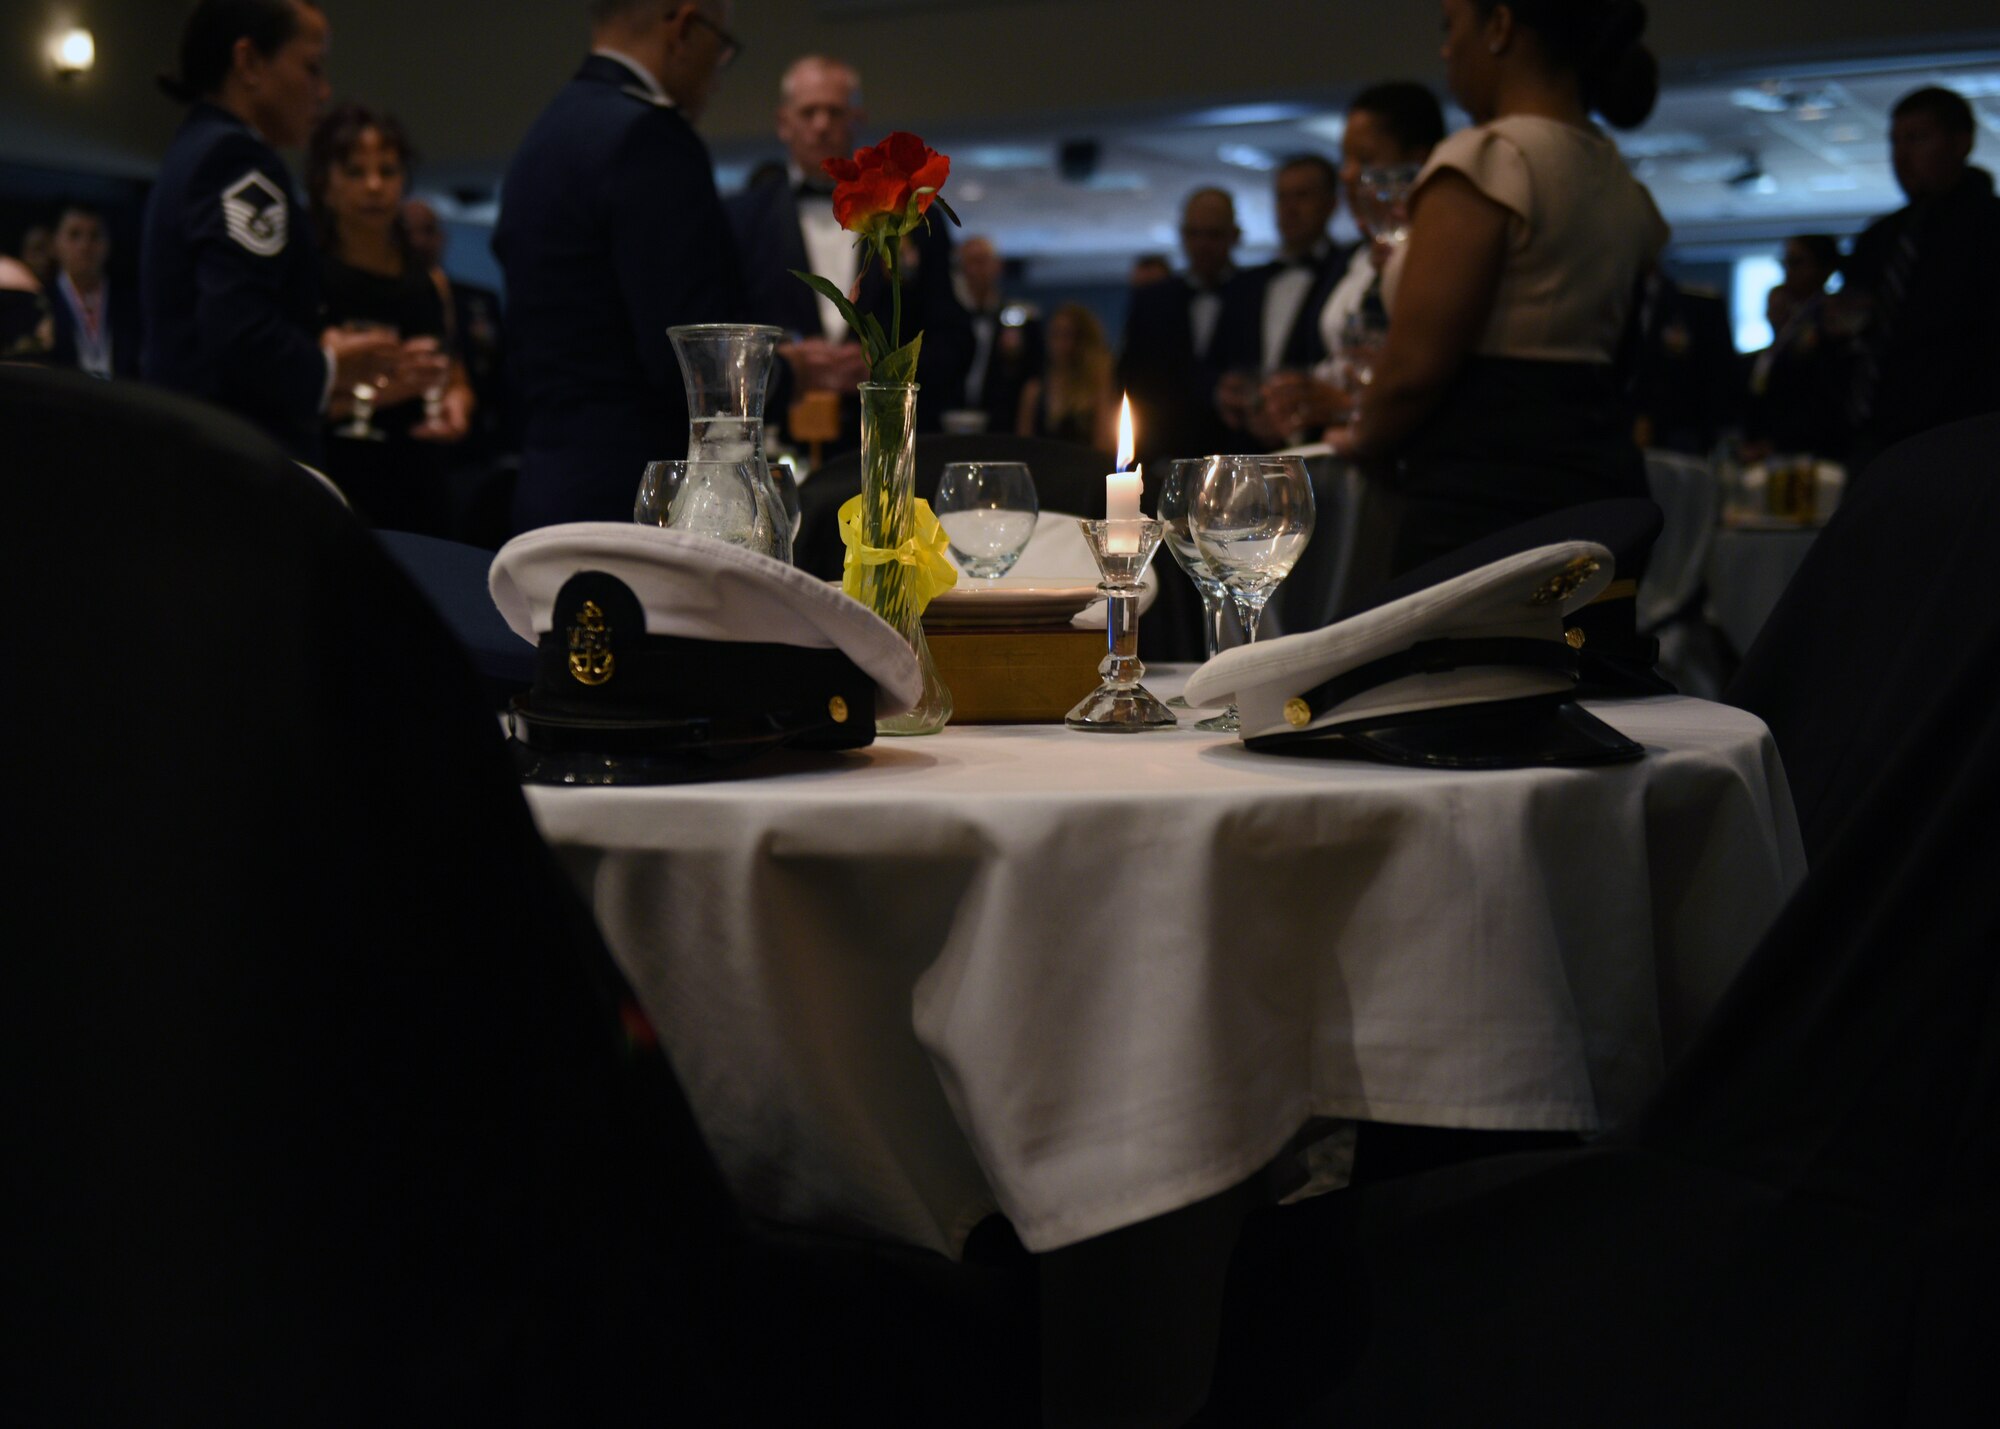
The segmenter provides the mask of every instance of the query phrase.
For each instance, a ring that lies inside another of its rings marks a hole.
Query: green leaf
[[[798,270],[788,270],[817,293],[833,302],[843,318],[856,333],[861,332],[860,319],[852,304],[836,285],[824,277]]]
[[[941,209],[954,226],[963,226],[959,217],[939,193],[934,199],[933,204],[935,208]]]
[[[854,329],[868,347],[872,362],[887,356],[890,350],[888,338],[878,318],[871,312],[861,316],[861,326]]]
[[[876,382],[915,383],[922,338],[921,332],[908,343],[871,366],[871,375]]]

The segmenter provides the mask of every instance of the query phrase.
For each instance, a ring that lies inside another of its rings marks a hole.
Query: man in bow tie
[[[1275,172],[1273,196],[1280,251],[1274,260],[1249,272],[1228,293],[1216,341],[1223,378],[1217,389],[1217,408],[1232,427],[1256,430],[1258,380],[1281,371],[1308,370],[1327,355],[1317,321],[1328,296],[1346,268],[1346,254],[1335,245],[1328,230],[1338,206],[1340,187],[1337,167],[1321,154],[1299,154],[1285,161]]]
[[[1186,198],[1179,231],[1186,271],[1135,290],[1128,313],[1118,381],[1134,402],[1140,458],[1148,462],[1230,449],[1239,439],[1220,419],[1211,401],[1220,374],[1218,338],[1226,291],[1240,278],[1232,257],[1241,236],[1232,195],[1224,189],[1205,186]]]
[[[818,273],[857,298],[857,308],[889,324],[890,304],[887,281],[877,269],[862,270],[854,235],[841,229],[831,207],[832,182],[823,169],[825,160],[852,156],[857,128],[864,120],[859,74],[852,66],[831,57],[812,55],[795,60],[782,77],[775,131],[787,154],[785,175],[754,185],[729,201],[729,214],[736,233],[752,320],[780,327],[787,335],[781,351],[786,360],[767,399],[767,418],[784,419],[792,402],[809,390],[832,390],[843,397],[842,446],[858,442],[858,407],[850,398],[867,373],[859,345],[831,301],[817,295],[794,275],[795,270]],[[952,292],[951,242],[941,217],[914,234],[907,254],[902,335],[925,333],[919,368],[919,428],[934,431],[938,413],[959,404],[972,351],[971,323]]]

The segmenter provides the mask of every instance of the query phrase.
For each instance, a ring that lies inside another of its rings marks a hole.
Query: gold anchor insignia
[[[1538,606],[1565,601],[1601,569],[1600,564],[1594,557],[1580,556],[1574,559],[1561,571],[1536,588],[1529,598],[1530,603]]]
[[[1312,716],[1311,708],[1303,698],[1294,698],[1287,700],[1283,710],[1284,716],[1288,723],[1296,728],[1302,728],[1311,722]]]
[[[568,627],[569,669],[574,679],[587,686],[601,686],[613,676],[616,657],[610,647],[610,632],[601,609],[594,601],[586,601],[578,613],[575,623]]]

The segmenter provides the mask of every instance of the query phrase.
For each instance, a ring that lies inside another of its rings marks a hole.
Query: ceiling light
[[[81,27],[71,27],[51,40],[49,48],[50,59],[58,78],[71,79],[92,69],[95,61],[95,49],[94,38],[89,30]]]

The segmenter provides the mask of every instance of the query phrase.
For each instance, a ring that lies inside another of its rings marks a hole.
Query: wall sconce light
[[[93,34],[86,28],[76,26],[63,31],[52,39],[49,46],[49,57],[57,78],[71,80],[93,69],[95,60],[95,46]]]

